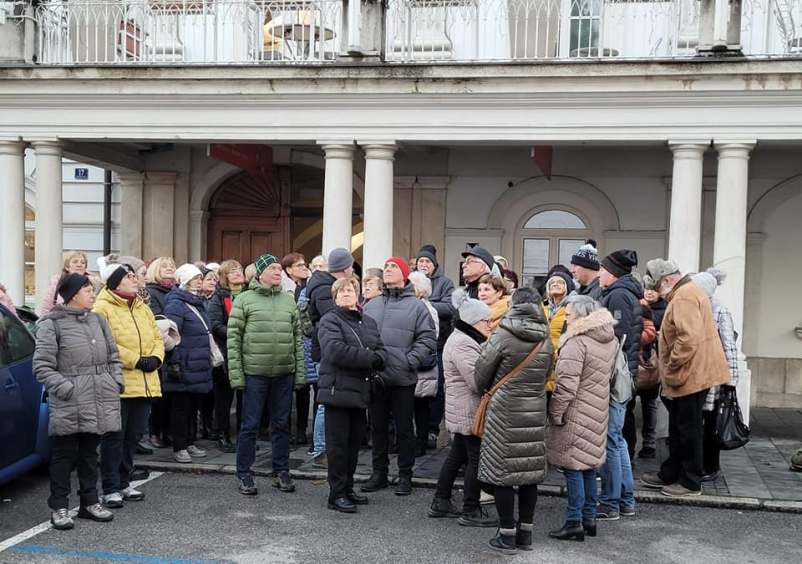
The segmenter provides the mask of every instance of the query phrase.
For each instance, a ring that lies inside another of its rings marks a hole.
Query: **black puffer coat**
[[[547,415],[546,385],[551,371],[554,355],[547,322],[540,304],[515,304],[502,319],[498,330],[491,336],[475,366],[477,391],[481,394],[488,390],[517,366],[539,343],[544,342],[537,355],[495,394],[488,405],[484,434],[480,452],[479,479],[483,482],[500,486],[516,486],[542,483],[546,475],[545,430]]]
[[[432,316],[424,303],[416,297],[413,284],[409,283],[403,288],[385,288],[383,295],[371,300],[365,308],[365,315],[374,319],[378,325],[382,341],[388,352],[387,366],[381,373],[386,384],[392,386],[411,386],[417,383],[418,369],[422,363],[436,352],[436,333]]]
[[[219,285],[214,294],[207,304],[207,308],[211,321],[211,330],[217,344],[224,356],[228,359],[227,342],[227,327],[229,316],[229,310],[226,305],[226,300],[230,298],[232,306],[235,298],[232,295],[231,290]],[[239,295],[247,291],[247,288],[243,288]]]
[[[586,295],[597,301],[601,301],[602,295],[602,289],[599,284],[599,279],[597,276],[591,283],[586,286],[581,286],[577,292],[580,295]]]
[[[336,407],[367,408],[371,402],[371,380],[373,372],[383,368],[387,358],[387,353],[381,341],[378,326],[372,318],[363,316],[358,310],[350,310],[336,307],[321,318],[318,331],[322,355],[319,373],[317,401],[322,404]]]
[[[151,300],[149,305],[154,315],[163,315],[166,303],[167,294],[172,290],[157,283],[146,283],[146,288],[150,295]]]
[[[630,273],[616,280],[613,284],[603,289],[601,302],[602,306],[609,310],[616,322],[614,329],[616,339],[620,342],[622,336],[626,335],[625,351],[627,355],[630,372],[634,378],[637,375],[643,325],[642,307],[639,300],[643,297],[641,285]]]
[[[310,317],[316,328],[324,315],[336,307],[332,294],[332,286],[337,279],[327,271],[315,271],[306,286],[306,293],[309,304],[309,311]],[[312,336],[312,358],[314,362],[321,362],[321,351],[317,332],[317,328]]]
[[[453,282],[443,274],[441,268],[438,266],[430,279],[432,287],[432,293],[428,300],[437,312],[439,320],[439,330],[437,346],[438,351],[442,351],[448,338],[452,332],[455,321],[455,309],[452,304],[451,299],[454,288]]]

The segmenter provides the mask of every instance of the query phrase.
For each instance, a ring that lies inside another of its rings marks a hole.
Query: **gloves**
[[[168,365],[167,374],[169,379],[178,383],[181,379],[181,375],[180,364],[176,362],[169,362]]]
[[[379,352],[374,352],[374,358],[373,356],[372,366],[373,370],[378,371],[383,370],[386,366],[386,360],[384,356]]]
[[[135,367],[147,373],[152,372],[156,370],[161,366],[161,362],[159,358],[155,356],[149,356],[145,357],[141,357],[137,363]]]

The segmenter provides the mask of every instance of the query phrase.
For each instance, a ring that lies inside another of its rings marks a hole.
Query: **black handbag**
[[[720,386],[720,400],[718,404],[715,433],[716,441],[721,450],[733,450],[745,446],[750,440],[750,428],[744,423],[735,388],[731,386]]]

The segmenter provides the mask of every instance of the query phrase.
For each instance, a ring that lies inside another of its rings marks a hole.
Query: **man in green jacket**
[[[248,287],[251,291],[241,294],[233,304],[228,323],[227,336],[229,379],[233,389],[244,389],[241,423],[237,447],[237,468],[240,494],[257,495],[257,489],[250,469],[255,459],[256,438],[265,402],[269,402],[269,410],[272,422],[273,486],[284,492],[293,492],[295,488],[289,474],[290,420],[293,387],[305,383],[304,353],[299,315],[293,296],[281,289],[282,268],[279,259],[267,253],[256,260],[257,274]]]

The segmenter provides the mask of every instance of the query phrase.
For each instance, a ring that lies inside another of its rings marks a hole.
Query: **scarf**
[[[138,295],[138,293],[130,294],[124,293],[117,290],[113,290],[112,293],[124,299],[128,303],[129,309],[133,304]]]

